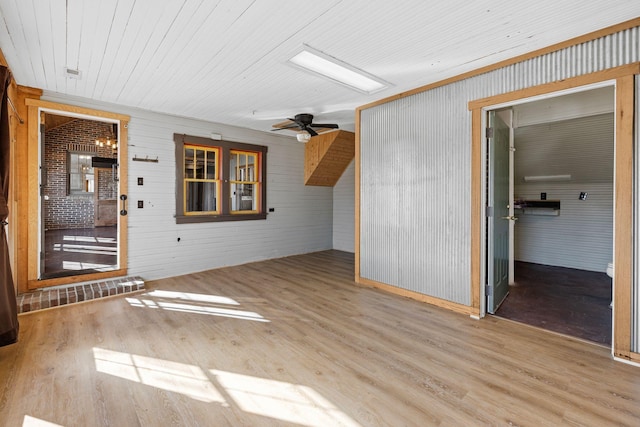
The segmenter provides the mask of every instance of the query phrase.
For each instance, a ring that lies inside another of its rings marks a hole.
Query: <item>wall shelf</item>
[[[519,211],[522,215],[560,216],[560,207],[561,205],[559,200],[522,200],[514,203],[514,209]]]

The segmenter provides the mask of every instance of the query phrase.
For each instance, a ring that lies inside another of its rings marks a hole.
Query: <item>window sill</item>
[[[267,218],[267,213],[258,213],[256,214],[243,214],[221,215],[191,215],[187,216],[181,215],[176,216],[176,223],[179,224],[200,223],[215,222],[240,221],[253,220],[263,220]]]

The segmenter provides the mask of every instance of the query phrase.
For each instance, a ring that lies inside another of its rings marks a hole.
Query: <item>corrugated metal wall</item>
[[[470,306],[470,175],[471,115],[467,108],[469,101],[640,61],[640,29],[634,28],[596,40],[499,69],[482,75],[366,109],[361,112],[360,263],[361,277]]]

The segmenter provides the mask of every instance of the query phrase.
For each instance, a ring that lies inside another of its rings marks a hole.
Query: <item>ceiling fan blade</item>
[[[301,127],[299,125],[295,123],[292,123],[285,126],[282,126],[274,125],[275,129],[272,129],[272,131],[282,130],[289,129],[297,128]]]
[[[312,123],[310,126],[318,128],[326,128],[337,129],[340,127],[336,124],[320,124]]]
[[[305,129],[311,136],[317,136],[318,134],[317,132],[310,127],[308,126],[306,126]]]

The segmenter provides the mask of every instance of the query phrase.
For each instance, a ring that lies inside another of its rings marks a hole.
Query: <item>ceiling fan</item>
[[[328,129],[337,129],[339,128],[337,124],[321,124],[313,123],[313,114],[297,114],[292,118],[288,118],[287,121],[279,123],[273,125],[274,129],[271,131],[278,131],[288,129],[293,130],[306,131],[311,136],[317,136],[318,132],[314,128],[319,130]]]

